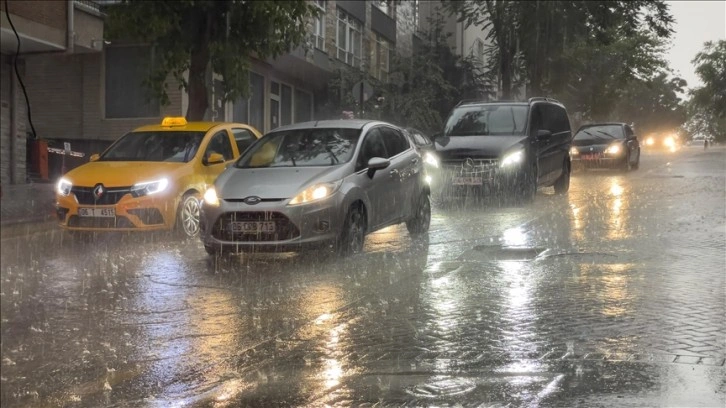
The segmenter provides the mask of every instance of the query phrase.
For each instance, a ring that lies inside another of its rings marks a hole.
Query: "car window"
[[[634,138],[635,136],[633,131],[632,131],[631,127],[626,125],[625,128],[626,137],[629,138]]]
[[[233,159],[233,152],[229,137],[226,131],[224,130],[217,133],[211,138],[209,143],[205,151],[204,158],[208,159],[211,154],[216,153],[221,154],[224,158],[225,161]]]
[[[240,155],[243,154],[256,139],[252,132],[247,129],[241,128],[233,128],[232,131]]]
[[[142,132],[131,132],[122,137],[100,156],[99,160],[106,161],[155,161],[178,162],[188,162],[194,157],[204,136],[204,132],[188,131],[144,131]]]
[[[387,153],[383,135],[379,128],[374,128],[367,133],[361,147],[357,162],[356,163],[356,169],[358,170],[366,168],[369,161],[372,157],[388,158],[389,156]]]
[[[543,117],[542,110],[542,106],[539,104],[535,104],[532,109],[531,120],[530,133],[535,136],[538,130],[544,129]]]
[[[549,130],[554,134],[569,132],[570,128],[569,120],[564,109],[556,105],[546,105],[543,107],[545,112],[544,125],[545,129]]]
[[[352,159],[361,130],[345,128],[314,128],[312,129],[296,129],[269,133],[250,147],[237,163],[236,167],[242,168],[259,167],[290,167],[313,166],[330,166],[346,163]]]
[[[452,112],[446,123],[444,133],[448,136],[476,136],[499,135],[523,135],[525,130],[526,121],[528,106],[518,105],[502,105],[486,105],[459,107]]]
[[[575,136],[575,140],[587,139],[591,139],[591,138],[607,140],[616,139],[623,139],[625,136],[621,125],[592,125],[588,126],[582,126]]]
[[[395,129],[387,127],[380,127],[381,131],[383,135],[387,154],[391,157],[395,156],[409,149],[410,147],[410,143],[406,137],[399,131]]]

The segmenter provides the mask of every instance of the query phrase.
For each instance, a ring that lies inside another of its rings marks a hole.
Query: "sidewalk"
[[[2,236],[6,236],[12,230],[17,230],[18,228],[27,229],[29,225],[43,225],[55,222],[55,206],[54,183],[27,183],[29,184],[7,185],[2,185],[2,197],[0,197],[0,227],[2,230]]]

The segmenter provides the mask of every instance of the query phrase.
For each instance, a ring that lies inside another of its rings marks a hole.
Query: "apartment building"
[[[27,2],[8,0],[12,10],[43,3],[57,14],[73,6],[76,18],[71,31],[76,44],[69,52],[64,41],[68,34],[66,20],[55,22],[56,45],[52,53],[36,53],[28,49],[22,50],[23,74],[37,137],[49,140],[52,145],[63,147],[63,142],[70,142],[74,150],[87,155],[100,151],[127,131],[141,125],[158,122],[165,116],[185,116],[189,98],[171,78],[168,84],[169,104],[163,106],[157,102],[149,102],[142,82],[145,75],[143,68],[151,57],[151,47],[147,45],[110,43],[103,40],[103,25],[96,27],[101,20],[98,3],[110,4],[115,1],[65,1]],[[249,123],[264,132],[286,124],[329,117],[332,113],[320,111],[327,98],[328,83],[342,66],[359,68],[380,79],[386,80],[393,53],[412,54],[417,41],[424,41],[428,18],[440,12],[440,1],[402,0],[351,1],[333,0],[308,0],[323,11],[321,16],[310,21],[308,43],[277,59],[263,60],[253,59],[250,70],[250,97],[228,102],[221,100],[222,76],[209,74],[210,105],[205,119]],[[484,40],[484,33],[465,28],[453,17],[447,17],[446,28],[452,33],[450,45],[460,53],[476,52],[478,39]],[[17,118],[14,131],[24,137],[26,126],[22,103],[14,103],[12,112]],[[3,24],[3,81],[9,80],[10,56],[6,57],[5,18]],[[78,18],[78,10],[92,13],[96,20]],[[73,159],[66,165],[68,170],[86,159]],[[24,166],[23,154],[15,156],[14,165]],[[60,169],[57,163],[51,169],[51,178],[59,176]],[[18,101],[24,102],[15,86],[13,93]],[[14,182],[20,182],[25,176],[18,176]]]

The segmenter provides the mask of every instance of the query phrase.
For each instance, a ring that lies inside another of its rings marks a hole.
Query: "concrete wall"
[[[27,111],[24,96],[13,70],[12,58],[3,54],[0,58],[0,181],[3,185],[24,183],[26,178],[26,131]]]

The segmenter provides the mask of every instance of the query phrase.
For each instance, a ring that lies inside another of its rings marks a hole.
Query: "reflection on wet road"
[[[515,208],[470,203],[454,208],[435,208],[428,240],[412,240],[401,225],[369,235],[364,254],[345,259],[313,253],[209,258],[197,241],[179,241],[162,234],[138,236],[100,236],[91,242],[77,242],[55,231],[2,241],[2,406],[348,406],[352,405],[435,406],[458,404],[484,406],[723,406],[726,402],[725,258],[726,150],[645,156],[640,170],[629,174],[605,171],[574,174],[570,194],[561,198],[544,189],[532,204]]]

